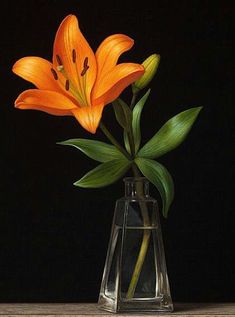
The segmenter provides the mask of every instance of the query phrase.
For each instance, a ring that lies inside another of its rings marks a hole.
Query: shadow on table
[[[214,313],[218,308],[218,304],[214,303],[209,303],[203,302],[205,303],[175,303],[174,306],[174,313],[181,312],[193,312],[198,311],[198,313],[207,312],[211,309]]]

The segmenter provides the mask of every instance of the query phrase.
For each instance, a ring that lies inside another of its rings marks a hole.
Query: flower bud
[[[134,83],[132,86],[133,93],[135,93],[144,88],[150,83],[154,76],[157,70],[160,60],[160,55],[154,54],[150,55],[142,64],[144,66],[145,70],[144,74],[136,81]]]

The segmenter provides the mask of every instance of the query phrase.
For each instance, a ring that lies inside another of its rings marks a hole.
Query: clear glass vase
[[[108,250],[101,286],[98,304],[99,308],[110,312],[147,311],[173,311],[173,307],[168,280],[161,229],[160,225],[157,201],[149,196],[149,184],[146,178],[142,177],[133,178],[129,177],[124,179],[125,183],[125,197],[117,200]]]

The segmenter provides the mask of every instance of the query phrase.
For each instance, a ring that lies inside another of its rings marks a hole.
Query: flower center
[[[56,66],[57,72],[54,68],[51,68],[51,72],[53,76],[54,79],[59,81],[60,85],[68,92],[69,92],[77,99],[80,106],[84,106],[88,105],[85,92],[84,82],[82,80],[82,86],[78,76],[78,88],[77,85],[68,75],[64,67],[61,57],[57,54],[56,57],[57,64],[57,68]],[[76,52],[73,48],[72,55],[72,60],[75,65],[76,65],[76,70],[77,76],[79,75],[78,74],[76,62]],[[84,62],[84,66],[83,73],[85,69],[85,71],[84,75],[89,67],[88,64],[88,58],[86,58]],[[57,71],[60,72],[63,76],[64,80],[60,78],[59,77]]]

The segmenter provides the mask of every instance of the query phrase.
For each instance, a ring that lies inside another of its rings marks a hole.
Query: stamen
[[[88,57],[86,57],[84,61],[83,66],[84,67],[81,73],[81,76],[84,76],[89,68],[88,63]]]
[[[70,86],[69,80],[67,79],[65,84],[65,88],[67,92],[68,91]]]
[[[56,57],[57,63],[61,66],[63,64],[61,59],[59,55],[57,53]]]
[[[58,80],[58,76],[56,72],[52,67],[51,70],[53,76],[55,80]]]
[[[76,52],[74,48],[72,51],[72,58],[74,64],[76,61]]]

